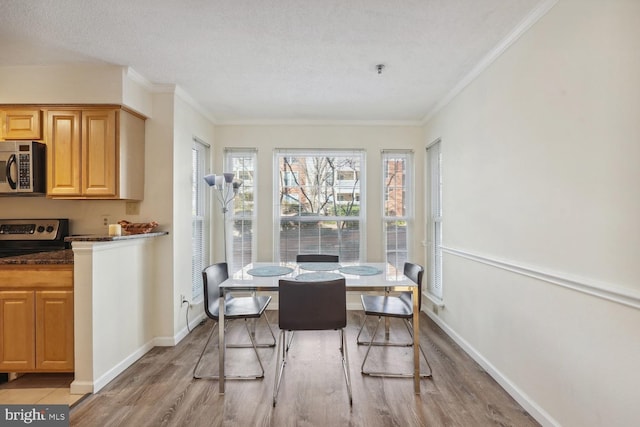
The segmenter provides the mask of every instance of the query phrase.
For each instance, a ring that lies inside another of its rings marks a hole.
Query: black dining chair
[[[313,263],[318,262],[335,263],[339,263],[339,255],[321,254],[297,254],[296,259],[296,263]],[[286,351],[288,351],[291,346],[294,337],[294,333],[290,333],[289,340],[286,346]]]
[[[366,353],[361,366],[361,372],[366,375],[388,377],[413,377],[413,373],[376,372],[365,370],[365,365],[372,346],[413,346],[413,330],[412,323],[413,313],[412,292],[402,292],[398,295],[361,295],[361,300],[365,315],[359,332],[356,340],[358,345],[368,345]],[[411,340],[406,342],[375,341],[376,334],[383,318],[396,318],[401,319],[407,328]],[[406,277],[415,282],[418,286],[418,307],[421,307],[422,291],[422,281],[424,272],[424,268],[416,263],[405,262],[403,272]],[[374,331],[368,341],[361,341],[360,337],[365,326],[368,316],[377,316],[378,318]],[[428,373],[420,373],[421,377],[432,377],[432,370],[422,346],[418,347],[429,369]]]
[[[335,263],[339,262],[339,255],[319,254],[298,254],[296,257],[296,263],[309,262],[335,262]]]
[[[279,323],[280,333],[278,341],[278,360],[276,364],[273,398],[273,406],[276,406],[277,398],[288,353],[285,348],[287,332],[300,331],[340,330],[340,350],[350,405],[352,405],[352,394],[345,334],[344,329],[347,323],[346,300],[346,283],[344,278],[332,280],[309,282],[301,282],[293,280],[279,279]]]
[[[275,347],[276,340],[268,320],[267,316],[262,316],[271,300],[271,296],[258,296],[236,297],[226,294],[224,304],[225,331],[228,322],[243,319],[251,344],[227,344],[225,348],[253,348],[260,367],[260,374],[248,375],[225,375],[225,379],[252,379],[264,377],[264,367],[257,351],[257,347]],[[213,334],[218,329],[219,313],[219,299],[222,294],[219,285],[229,277],[227,263],[217,263],[209,266],[203,270],[204,300],[204,308],[206,315],[214,321],[211,331],[193,370],[193,378],[219,379],[219,375],[202,376],[196,373]],[[264,318],[272,338],[272,343],[258,344],[255,339],[255,331],[249,328],[248,321]]]

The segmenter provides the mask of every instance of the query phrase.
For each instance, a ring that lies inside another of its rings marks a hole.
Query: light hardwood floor
[[[99,392],[84,399],[71,410],[71,426],[372,426],[535,426],[539,425],[503,389],[425,315],[421,314],[421,341],[434,372],[433,378],[421,380],[422,395],[414,395],[412,379],[366,377],[360,374],[360,365],[367,347],[356,345],[355,339],[362,317],[360,311],[350,312],[347,333],[350,368],[353,385],[353,407],[349,406],[346,388],[340,364],[338,332],[329,331],[296,333],[285,370],[277,406],[272,408],[272,399],[276,353],[274,348],[259,349],[266,370],[264,379],[249,381],[227,381],[225,395],[218,395],[218,381],[192,378],[192,370],[212,325],[211,320],[196,328],[175,347],[155,348]],[[371,349],[374,364],[381,362],[411,368],[411,348],[378,348]],[[251,349],[228,349],[227,354],[227,372],[247,372],[258,367]],[[240,339],[242,322],[232,322],[228,340]],[[212,362],[203,369],[212,373],[216,367],[216,355],[210,352],[204,355]],[[407,332],[399,321],[393,321],[392,332]],[[265,338],[264,322],[258,322],[258,339]],[[272,324],[277,326],[277,311],[267,311]]]

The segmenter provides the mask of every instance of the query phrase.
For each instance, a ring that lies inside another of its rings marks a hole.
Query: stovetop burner
[[[69,235],[69,219],[0,219],[0,257],[14,256],[49,251],[58,250],[68,248],[68,244],[64,243],[64,238]]]

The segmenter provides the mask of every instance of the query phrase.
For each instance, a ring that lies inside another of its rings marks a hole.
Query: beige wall
[[[192,272],[192,195],[191,191],[192,179],[192,146],[194,137],[209,144],[214,144],[214,128],[212,123],[205,117],[190,103],[178,95],[174,101],[173,166],[173,196],[171,200],[173,204],[173,222],[174,238],[173,263],[174,267],[172,305],[174,309],[174,334],[181,338],[187,334],[185,316],[186,305],[181,305],[180,295],[186,295],[191,300],[192,288],[191,284]],[[189,316],[191,322],[195,321],[204,314],[203,306],[200,301],[191,301],[197,304],[192,306]]]
[[[55,66],[30,66],[0,67],[0,79],[3,83],[0,95],[0,103],[89,103],[118,104],[122,102],[123,81],[122,76],[122,67],[111,65],[97,65],[87,64],[70,66],[61,65]]]
[[[424,166],[423,132],[419,126],[355,126],[271,125],[245,126],[216,126],[215,130],[214,171],[222,171],[224,147],[257,148],[257,199],[258,219],[256,235],[258,243],[256,261],[272,261],[274,236],[273,229],[273,176],[274,150],[278,148],[308,148],[365,149],[366,175],[366,229],[362,236],[366,239],[366,253],[362,258],[368,262],[384,261],[384,253],[382,235],[382,197],[381,184],[382,180],[381,149],[414,149],[415,173],[416,217],[411,245],[412,259],[420,263],[424,262],[424,249],[422,245],[424,238],[424,224],[422,204]],[[221,215],[216,215],[219,211],[215,205],[214,216],[214,228],[221,229]],[[213,254],[221,254],[223,249],[219,241]]]
[[[636,261],[640,249],[639,144],[640,126],[640,3],[636,1],[560,0],[555,7],[425,126],[426,143],[442,137],[443,167],[444,307],[430,314],[544,424],[573,426],[634,425],[640,419],[637,386],[640,382],[638,326],[640,322],[640,264]]]

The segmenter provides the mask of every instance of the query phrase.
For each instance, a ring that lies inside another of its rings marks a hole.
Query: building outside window
[[[385,257],[385,261],[401,271],[405,262],[410,261],[410,246],[411,226],[413,222],[413,201],[410,195],[412,195],[413,169],[413,152],[406,150],[386,150],[382,152],[383,180],[382,186],[383,192],[383,222]]]
[[[364,228],[364,204],[362,198],[364,191],[364,182],[360,179],[364,168],[364,151],[359,151],[335,150],[278,150],[275,154],[275,168],[278,172],[276,176],[274,200],[275,235],[274,236],[276,259],[286,262],[294,262],[298,253],[318,253],[339,255],[341,262],[366,260]]]

